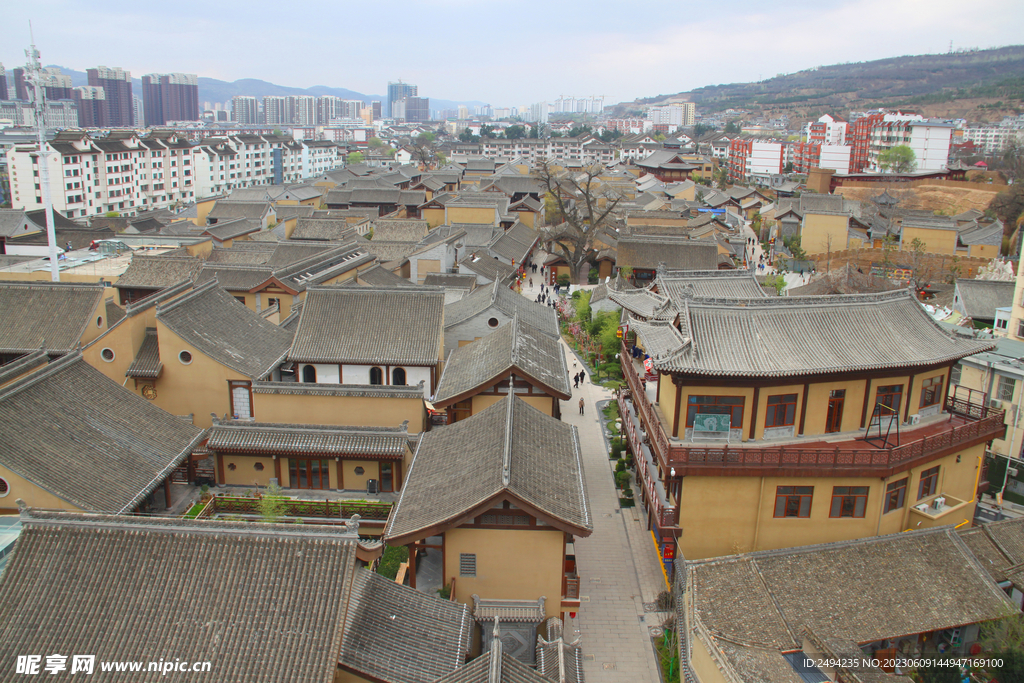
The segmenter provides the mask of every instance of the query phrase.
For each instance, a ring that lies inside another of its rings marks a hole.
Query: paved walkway
[[[660,683],[660,678],[649,627],[660,626],[664,615],[644,611],[644,603],[652,603],[667,586],[652,535],[646,530],[646,519],[641,508],[620,509],[613,481],[613,463],[609,460],[602,430],[603,417],[596,407],[599,402],[613,400],[612,391],[591,383],[589,375],[581,387],[573,390],[572,398],[561,403],[563,421],[578,427],[594,531],[591,536],[575,540],[577,571],[581,578],[581,609],[576,618],[565,623],[566,636],[581,634],[585,676],[589,683]],[[529,275],[521,293],[532,300],[536,299],[541,278],[539,273]],[[570,375],[583,368],[569,347],[562,342]],[[585,414],[580,416],[578,404],[581,396],[585,402]],[[528,286],[532,276],[534,287]]]

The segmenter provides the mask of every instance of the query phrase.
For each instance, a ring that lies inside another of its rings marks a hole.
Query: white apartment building
[[[236,96],[232,98],[232,107],[231,120],[237,123],[245,125],[253,125],[259,123],[259,112],[257,98],[250,96]]]
[[[1012,140],[1024,144],[1024,129],[1017,129],[1001,126],[970,126],[963,129],[959,142],[963,143],[972,142],[979,148],[984,155],[999,155]]]
[[[479,143],[455,145],[455,152],[505,159],[522,159],[526,161],[535,162],[545,159],[567,163],[575,162],[580,164],[599,163],[611,163],[615,158],[615,151],[612,147],[589,135],[585,135],[576,138],[524,139],[513,140],[484,138]]]
[[[263,99],[263,111],[264,115],[263,122],[267,125],[271,125],[290,124],[290,119],[287,104],[287,98],[278,96],[265,96]]]
[[[910,147],[916,158],[916,171],[939,171],[946,167],[948,160],[950,143],[954,124],[945,122],[929,120],[919,115],[896,113],[885,114],[883,121],[873,126],[869,147],[869,170],[873,172],[881,171],[878,165],[878,154],[895,146],[905,145]]]
[[[47,158],[50,174],[50,194],[54,209],[70,218],[102,215],[111,211],[130,216],[142,212],[160,208],[172,208],[195,200],[195,150],[185,139],[173,134],[155,134],[142,138],[131,131],[114,131],[105,138],[93,139],[83,131],[64,131],[49,142]],[[13,208],[32,210],[42,208],[42,195],[39,181],[38,148],[33,144],[15,146],[7,153]]]
[[[77,128],[79,124],[78,110],[74,100],[48,100],[45,102],[44,119],[45,127],[50,130],[57,129]],[[16,125],[34,127],[36,115],[33,103],[19,100],[0,101],[0,119],[9,119]]]
[[[654,106],[648,109],[647,114],[647,118],[651,121],[653,125],[664,125],[680,127],[690,127],[694,125],[696,115],[695,104],[690,102],[683,103],[673,103],[663,106]]]
[[[265,185],[294,183],[310,177],[316,177],[336,167],[338,163],[338,148],[329,141],[297,141],[288,137],[269,135],[236,135],[223,138],[208,138],[196,147],[196,197],[201,198],[229,192],[234,189]]]

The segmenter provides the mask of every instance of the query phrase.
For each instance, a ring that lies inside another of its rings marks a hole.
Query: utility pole
[[[27,76],[34,88],[34,109],[39,151],[37,161],[39,172],[42,198],[45,215],[51,274],[51,281],[60,282],[58,258],[54,224],[53,209],[50,195],[48,155],[46,137],[44,89],[42,83],[42,68],[39,59],[39,52],[36,48],[30,22],[31,47],[24,52],[28,58],[27,69]]]

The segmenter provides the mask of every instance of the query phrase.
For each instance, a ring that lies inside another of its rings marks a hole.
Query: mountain
[[[991,120],[999,120],[1004,115],[1024,110],[1024,45],[941,54],[896,57],[873,61],[822,66],[757,82],[710,85],[674,95],[653,97],[616,105],[615,110],[624,113],[640,105],[661,103],[670,100],[693,101],[701,112],[712,113],[729,109],[745,109],[765,115],[783,114],[807,118],[823,113],[876,108],[907,108],[929,116]]]
[[[310,95],[315,96],[336,96],[344,99],[370,101],[378,100],[383,102],[386,98],[380,95],[367,95],[346,89],[320,85],[305,89],[279,85],[258,79],[242,79],[230,82],[200,76],[199,81],[199,102],[222,103],[229,102],[234,96],[243,95],[253,96],[260,100],[266,96]],[[430,98],[431,109],[454,109],[461,105],[472,107],[486,104],[479,101],[454,101]],[[88,85],[87,73],[60,66],[56,66],[64,73],[71,76],[74,87]],[[133,78],[133,94],[141,96],[141,79]]]

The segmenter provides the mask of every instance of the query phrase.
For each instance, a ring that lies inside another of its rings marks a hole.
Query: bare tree
[[[604,167],[598,164],[589,166],[575,176],[545,159],[538,163],[538,175],[546,190],[560,223],[545,231],[545,241],[550,243],[552,249],[561,255],[570,266],[570,279],[573,284],[586,284],[590,266],[596,255],[595,239],[600,230],[609,225],[613,212],[621,200],[621,196],[607,198],[602,208],[599,194],[603,184],[598,178]]]

